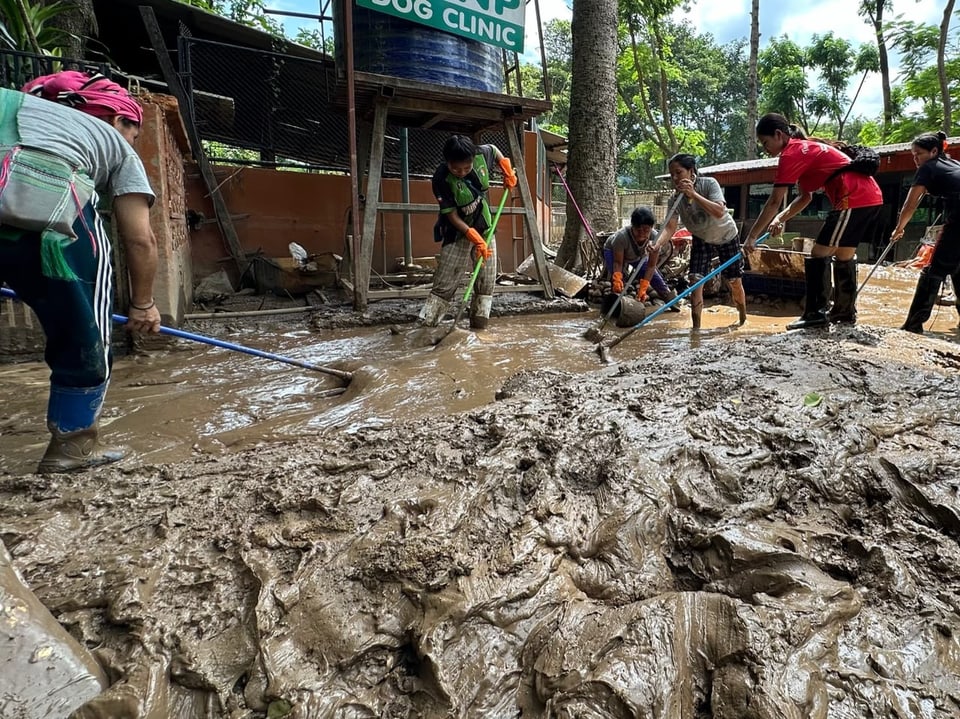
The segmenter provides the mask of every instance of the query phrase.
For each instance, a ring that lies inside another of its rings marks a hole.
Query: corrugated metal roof
[[[698,168],[698,172],[702,174],[712,174],[718,172],[728,172],[744,170],[757,169],[768,167],[775,167],[778,162],[778,158],[767,158],[726,163]],[[668,177],[668,174],[663,177]]]
[[[561,165],[565,165],[567,161],[567,154],[568,141],[566,137],[560,135],[541,128],[537,128],[546,150],[547,158],[550,163]]]
[[[733,172],[758,169],[776,166],[778,159],[774,157],[752,160],[747,160],[701,167],[698,172],[705,174],[711,174]],[[875,148],[881,156],[895,154],[909,150],[912,144],[910,142],[879,146]],[[960,144],[960,136],[946,139],[949,146]]]

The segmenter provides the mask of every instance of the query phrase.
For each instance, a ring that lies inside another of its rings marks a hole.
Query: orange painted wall
[[[245,253],[261,251],[268,256],[289,256],[288,244],[295,241],[311,253],[333,252],[346,257],[345,242],[353,227],[349,219],[350,181],[345,175],[318,174],[226,165],[215,166],[215,174]],[[187,209],[204,214],[204,224],[190,232],[195,282],[223,267],[234,273],[228,250],[220,234],[211,203],[197,167],[188,164],[186,174]],[[374,272],[385,273],[396,271],[395,260],[403,257],[403,234],[402,213],[381,213],[377,228],[372,265]],[[432,213],[411,213],[413,257],[432,256],[439,252],[439,244],[433,242],[433,225],[437,216]],[[501,268],[509,273],[514,270],[513,234],[519,235],[522,227],[519,216],[504,215],[498,225],[497,244]],[[532,192],[536,186],[536,136],[527,132],[525,165]],[[429,180],[411,180],[410,194],[413,203],[435,204]],[[399,179],[387,179],[382,182],[383,202],[401,202],[401,184]],[[542,233],[550,221],[550,208],[537,201],[538,224]],[[517,263],[531,251],[528,239],[517,251]],[[497,205],[501,196],[501,187],[491,189],[491,203]]]

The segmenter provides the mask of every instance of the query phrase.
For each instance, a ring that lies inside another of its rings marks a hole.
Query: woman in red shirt
[[[816,190],[823,189],[832,207],[819,233],[810,257],[805,260],[806,300],[803,316],[786,327],[792,329],[826,326],[829,322],[855,322],[857,282],[856,248],[861,241],[873,241],[882,220],[882,193],[873,177],[844,169],[851,159],[829,142],[814,138],[806,139],[801,130],[777,113],[769,113],[761,118],[757,126],[758,141],[766,153],[779,158],[773,191],[745,240],[744,251],[753,249],[759,236],[768,228],[773,235],[779,233],[786,222],[807,206]],[[789,188],[796,183],[800,193],[785,209],[779,210]],[[831,292],[830,268],[833,264],[833,286],[832,305],[827,313]]]

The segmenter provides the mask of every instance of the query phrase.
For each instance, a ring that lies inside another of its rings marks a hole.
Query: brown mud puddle
[[[177,351],[119,363],[107,405],[118,408],[108,431],[130,441],[142,454],[118,467],[46,478],[23,473],[40,452],[45,372],[34,366],[5,368],[0,380],[15,389],[14,425],[28,428],[14,452],[4,430],[0,535],[33,592],[105,666],[114,687],[85,708],[88,717],[586,717],[717,718],[954,717],[960,713],[960,357],[953,308],[941,308],[931,338],[896,331],[911,288],[892,290],[878,277],[862,298],[861,326],[783,335],[797,307],[752,306],[747,327],[732,331],[735,310],[721,305],[706,313],[706,331],[691,336],[685,315],[664,314],[614,350],[618,365],[604,366],[582,335],[596,316],[499,319],[485,335],[456,334],[436,349],[408,347],[385,329],[336,334],[326,343],[303,331],[271,337],[271,350],[322,363],[349,356],[358,375],[343,398],[311,400],[333,380],[240,356]]]

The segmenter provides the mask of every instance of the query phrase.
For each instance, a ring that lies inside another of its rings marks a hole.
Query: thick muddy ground
[[[47,608],[100,662],[113,686],[81,711],[83,717],[424,717],[604,717],[764,719],[943,718],[960,716],[960,352],[954,307],[938,308],[931,335],[919,337],[898,331],[913,277],[880,276],[862,297],[860,325],[801,333],[781,331],[798,311],[793,303],[752,302],[747,326],[734,330],[735,309],[709,307],[701,333],[691,334],[686,315],[664,314],[613,350],[615,364],[605,366],[582,333],[597,323],[596,313],[499,318],[481,335],[458,330],[435,347],[418,345],[412,333],[303,327],[266,336],[263,323],[235,327],[228,339],[355,371],[346,394],[313,398],[337,379],[222,351],[180,348],[119,361],[108,401],[107,433],[138,451],[117,467],[45,478],[28,473],[46,441],[41,430],[45,374],[40,364],[4,368],[0,380],[10,401],[3,414],[0,535],[23,578]]]

